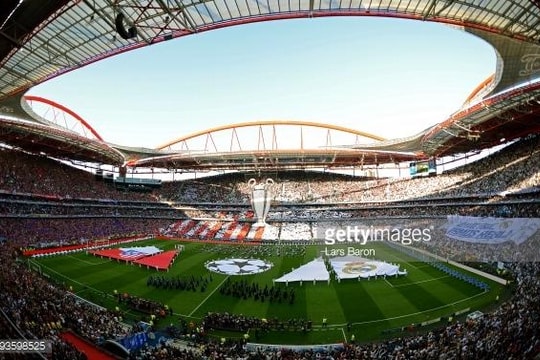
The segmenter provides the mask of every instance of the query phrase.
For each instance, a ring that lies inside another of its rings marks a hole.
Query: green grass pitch
[[[353,333],[358,341],[380,339],[390,329],[396,329],[450,315],[464,309],[481,309],[493,303],[496,296],[503,292],[503,287],[486,279],[492,290],[487,293],[463,281],[450,277],[426,263],[420,262],[379,242],[368,247],[375,249],[376,259],[397,263],[408,271],[408,275],[396,278],[391,277],[367,280],[349,280],[313,283],[287,284],[296,291],[294,304],[236,298],[220,294],[219,289],[229,276],[232,280],[243,279],[261,286],[272,286],[272,280],[312,260],[324,250],[324,246],[307,245],[301,255],[284,255],[278,252],[279,246],[216,245],[201,243],[183,243],[185,248],[168,272],[161,272],[94,256],[83,252],[42,258],[31,261],[39,263],[43,272],[54,279],[72,287],[76,294],[91,301],[110,308],[118,305],[112,295],[115,290],[158,301],[171,307],[175,317],[162,320],[172,324],[179,316],[196,323],[208,312],[228,312],[264,318],[292,319],[308,319],[313,322],[314,330],[306,333],[299,331],[271,332],[256,340],[269,343],[298,344],[344,342]],[[273,267],[268,271],[254,275],[230,276],[209,272],[203,265],[208,260],[227,258],[260,258],[273,262]],[[204,291],[191,291],[172,289],[161,289],[147,286],[147,277],[158,274],[166,277],[205,276],[212,274],[212,280]],[[146,240],[124,246],[155,245],[164,250],[172,250],[179,241],[157,240]],[[126,318],[138,319],[142,315],[126,309]],[[323,317],[328,318],[328,327],[321,327]]]

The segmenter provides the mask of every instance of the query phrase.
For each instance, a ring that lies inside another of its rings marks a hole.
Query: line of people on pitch
[[[142,298],[137,296],[126,293],[120,293],[115,290],[114,293],[119,303],[124,303],[130,308],[148,314],[155,315],[150,319],[155,320],[155,316],[163,318],[168,315],[172,315],[173,312],[171,308],[167,305],[162,304],[156,301],[151,300]]]
[[[195,275],[180,277],[182,276],[168,277],[161,275],[152,275],[148,277],[146,285],[152,287],[167,289],[171,289],[186,291],[196,291],[205,292],[208,285],[212,282],[213,278],[211,274],[205,276],[193,276]]]
[[[287,302],[290,304],[294,304],[295,300],[295,292],[293,288],[285,288],[273,285],[271,286],[266,285],[263,287],[256,283],[250,283],[245,279],[237,281],[230,278],[228,278],[219,289],[220,295],[231,296],[244,300],[251,299],[258,301],[264,302],[267,300],[271,302],[279,302],[277,303]]]

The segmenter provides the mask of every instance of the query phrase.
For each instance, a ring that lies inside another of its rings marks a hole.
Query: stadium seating
[[[280,173],[281,183],[277,193],[278,199],[289,204],[276,203],[268,216],[269,227],[253,228],[253,214],[249,208],[249,190],[242,175],[231,174],[197,180],[169,183],[150,194],[119,192],[86,172],[44,157],[31,155],[7,149],[0,149],[0,238],[6,239],[0,246],[0,338],[17,336],[14,326],[28,334],[53,340],[56,354],[72,359],[84,358],[81,354],[60,339],[61,332],[68,328],[97,345],[109,338],[122,338],[138,329],[125,329],[115,311],[99,309],[79,299],[61,285],[51,283],[15,260],[15,254],[30,247],[66,252],[95,239],[113,239],[150,234],[192,239],[198,241],[242,242],[313,241],[318,228],[343,224],[352,219],[376,219],[380,221],[402,219],[420,224],[427,219],[433,222],[450,214],[507,217],[538,217],[538,194],[540,190],[540,137],[533,135],[479,161],[434,177],[392,180],[356,179],[349,176],[332,174]],[[503,255],[515,286],[513,297],[476,321],[450,323],[430,331],[374,344],[348,344],[339,349],[295,352],[280,349],[281,358],[295,359],[331,356],[335,358],[404,358],[408,359],[451,358],[532,358],[540,352],[538,328],[540,290],[538,262],[517,263],[522,254],[538,254],[538,238],[520,244],[497,244],[497,254]],[[165,350],[179,358],[200,358],[215,356],[255,358],[260,351],[269,357],[277,357],[277,350],[251,350],[232,341],[216,342],[187,330],[182,334],[201,348],[174,349],[167,345],[141,350],[140,358],[151,358]],[[493,251],[482,244],[456,242],[445,238],[444,229],[434,228],[435,235],[442,241],[421,244],[420,248],[445,257],[471,261],[493,261]],[[459,277],[481,288],[484,284],[448,268],[440,268],[450,275]],[[178,202],[172,207],[162,201]]]

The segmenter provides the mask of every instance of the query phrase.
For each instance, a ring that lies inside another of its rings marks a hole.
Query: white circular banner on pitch
[[[260,273],[270,269],[273,265],[272,263],[264,260],[256,259],[240,259],[237,258],[233,259],[229,259],[215,260],[207,262],[204,266],[209,270],[218,273],[228,275],[250,275]]]

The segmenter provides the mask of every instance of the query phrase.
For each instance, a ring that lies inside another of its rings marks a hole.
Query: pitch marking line
[[[446,276],[444,276],[436,278],[428,279],[420,281],[410,283],[406,284],[394,285],[393,287],[399,288],[400,287],[404,287],[428,282],[435,281],[445,278],[449,278],[450,276],[448,275]]]
[[[85,288],[82,289],[78,291],[74,292],[74,294],[80,296],[80,294],[81,294],[85,292],[89,290]]]
[[[410,266],[415,269],[420,269],[416,266],[411,264],[410,262],[406,261],[402,258],[392,253],[387,253],[387,255],[389,255],[399,260],[399,261],[409,265]],[[390,248],[395,251],[397,250]]]
[[[384,280],[387,284],[393,288],[397,286],[392,285],[385,277]]]
[[[111,262],[110,261],[110,260],[105,261],[97,263],[93,263],[93,262],[80,259],[75,257],[71,255],[66,255],[66,257],[72,258],[76,260],[92,266],[100,265]]]
[[[84,284],[63,274],[58,272],[47,266],[43,264],[37,264],[60,276],[70,281],[79,285],[83,286],[84,288],[91,289],[101,294],[105,294],[105,296],[109,297],[113,297],[112,295],[104,293],[104,292],[97,289],[86,284]],[[36,262],[31,262],[34,263]]]
[[[419,315],[425,313],[427,313],[438,310],[458,304],[489,293],[489,291],[484,291],[482,292],[467,298],[456,301],[452,303],[433,308],[422,311],[416,312],[394,317],[367,321],[351,323],[351,325],[361,325],[381,322],[413,316]],[[342,327],[347,325],[347,323],[343,323],[341,324],[331,324],[327,325],[329,328]],[[313,328],[321,326],[314,325]]]
[[[205,299],[188,315],[190,317],[208,300],[222,285],[230,276],[231,275],[228,275]]]
[[[346,335],[343,326],[341,329],[343,336],[345,344],[346,343],[349,341],[347,341],[347,337]]]
[[[374,320],[361,322],[353,323],[353,325],[360,325],[380,322],[390,320],[392,320],[414,316],[438,310],[455,305],[462,302],[470,300],[479,296],[485,295],[488,291],[485,291],[478,294],[472,296],[468,298],[462,299],[458,301],[430,309],[413,313],[403,315],[389,318]]]

